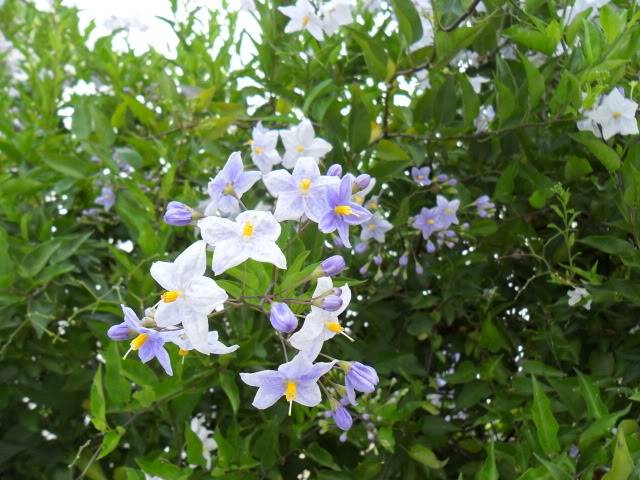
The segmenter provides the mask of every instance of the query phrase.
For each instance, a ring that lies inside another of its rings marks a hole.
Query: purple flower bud
[[[340,177],[342,176],[342,166],[339,164],[332,164],[328,169],[326,173],[327,176],[331,176]]]
[[[365,264],[359,269],[359,273],[362,275],[366,275],[368,272],[369,265],[367,264]]]
[[[436,247],[433,242],[429,240],[427,243],[426,247],[426,251],[429,253],[433,253],[436,251]]]
[[[345,269],[346,264],[344,258],[340,255],[334,255],[324,260],[320,265],[324,275],[331,277],[338,275]]]
[[[348,431],[351,427],[353,422],[352,418],[347,409],[343,405],[338,405],[336,409],[331,411],[331,415],[335,422],[337,427],[344,431]]]
[[[406,267],[408,264],[408,260],[409,260],[407,255],[402,255],[399,259],[399,261],[398,262],[401,267]]]
[[[356,245],[354,249],[357,254],[361,254],[365,252],[367,248],[367,244],[365,243],[360,243]]]
[[[371,176],[367,174],[361,174],[356,177],[355,182],[356,187],[357,186],[358,190],[362,190],[368,187],[371,181]]]
[[[443,183],[447,181],[449,177],[445,174],[439,174],[438,176],[437,174],[436,180],[441,183]]]
[[[373,257],[373,260],[376,265],[379,266],[382,264],[383,260],[381,256],[379,255],[377,255]]]
[[[467,222],[466,222],[461,225],[462,230],[468,230],[470,226],[471,225]]]
[[[291,333],[298,327],[298,320],[289,307],[289,306],[283,303],[273,303],[271,308],[270,317],[270,321],[274,329],[282,333]]]
[[[335,295],[329,295],[323,299],[321,304],[323,309],[327,311],[334,312],[338,310],[342,307],[343,301],[339,296]]]
[[[121,341],[128,340],[130,337],[130,330],[128,326],[124,322],[113,326],[108,329],[107,334],[112,340]]]
[[[449,179],[447,183],[449,186],[453,186],[457,185],[458,181],[456,180],[458,179],[452,178],[450,179]]]
[[[366,421],[370,420],[370,415],[366,413],[364,414],[362,414],[362,420],[365,421]]]
[[[171,201],[168,205],[164,216],[164,220],[166,224],[177,226],[184,226],[188,225],[192,222],[193,218],[193,214],[191,209],[183,203],[175,201]]]
[[[346,432],[340,435],[339,440],[341,443],[345,443],[347,440],[347,436]]]
[[[416,263],[415,268],[415,273],[418,275],[422,275],[424,272],[423,266],[418,263]]]
[[[359,362],[351,362],[350,367],[346,375],[346,385],[347,389],[351,388],[364,393],[370,393],[374,391],[379,379],[375,369]]]

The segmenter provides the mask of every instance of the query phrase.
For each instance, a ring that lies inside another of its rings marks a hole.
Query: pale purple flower
[[[347,371],[345,377],[345,385],[348,398],[351,404],[355,405],[356,401],[355,390],[364,393],[370,393],[374,391],[379,379],[375,369],[359,362],[349,362],[346,367]]]
[[[331,277],[338,275],[345,269],[346,265],[344,258],[340,255],[334,255],[321,262],[320,267],[324,275]]]
[[[131,342],[129,351],[125,354],[125,358],[131,350],[137,350],[140,360],[145,364],[153,358],[157,358],[162,367],[168,375],[172,375],[172,369],[169,356],[164,346],[166,342],[171,340],[182,333],[184,331],[180,330],[165,332],[161,332],[151,329],[142,326],[142,323],[132,309],[124,305],[121,305],[124,315],[124,324],[133,332],[139,333]]]
[[[337,230],[342,243],[347,247],[351,247],[349,236],[349,226],[362,224],[371,218],[371,213],[361,206],[352,201],[352,177],[344,176],[339,185],[330,186],[327,190],[327,210],[321,218],[319,225],[320,231],[324,233],[330,233]]]
[[[383,259],[381,255],[376,255],[373,257],[373,261],[375,265],[379,266],[383,263]]]
[[[339,164],[332,164],[327,170],[326,175],[329,176],[342,177],[342,166]]]
[[[371,176],[367,174],[361,174],[356,177],[354,182],[355,186],[358,190],[365,190],[370,184],[372,180]]]
[[[259,387],[252,404],[255,408],[265,409],[271,406],[283,395],[289,404],[289,414],[291,411],[292,401],[313,408],[321,402],[321,392],[317,383],[320,377],[327,373],[333,366],[335,362],[324,362],[312,363],[314,358],[301,351],[290,362],[280,365],[277,370],[265,370],[254,373],[240,373],[241,380],[249,386]]]
[[[393,228],[391,223],[386,220],[379,213],[375,213],[367,222],[362,225],[362,229],[360,239],[365,242],[372,238],[380,243],[385,243],[385,233]]]
[[[122,323],[112,326],[108,329],[107,334],[110,339],[117,341],[123,341],[129,339],[134,331],[128,326],[126,322],[122,322]]]
[[[430,240],[429,240],[426,245],[426,251],[429,253],[433,253],[436,251],[436,247],[434,243]]]
[[[112,208],[115,203],[115,193],[111,186],[106,185],[101,188],[101,194],[95,199],[94,204],[101,205],[104,209],[108,211]]]
[[[330,295],[322,299],[321,304],[321,308],[329,312],[334,312],[340,309],[342,305],[342,300],[340,296],[334,295]]]
[[[354,247],[354,251],[358,254],[360,254],[364,253],[367,249],[367,243],[366,243],[362,242],[364,243],[359,243]]]
[[[436,199],[437,201],[437,207],[439,211],[440,227],[442,229],[448,228],[452,224],[458,224],[459,222],[456,215],[458,209],[460,205],[460,200],[456,199],[451,201],[447,200],[444,196],[438,195]]]
[[[325,156],[328,152],[332,150],[332,146],[325,140],[316,136],[312,124],[308,119],[303,119],[300,124],[289,129],[280,131],[280,135],[285,147],[285,152],[282,163],[284,167],[288,169],[293,168],[296,164],[298,159],[304,157],[312,157],[317,161]],[[280,7],[280,9],[285,8],[289,7]]]
[[[416,262],[415,268],[415,272],[417,275],[421,275],[424,273],[424,269],[421,264],[417,263]]]
[[[270,317],[270,322],[274,329],[282,333],[291,333],[298,327],[298,320],[286,303],[273,302],[271,306]]]
[[[291,174],[285,170],[276,170],[264,176],[264,182],[271,195],[277,198],[276,208],[273,216],[279,221],[292,220],[300,220],[304,215],[318,224],[321,215],[327,210],[327,188],[331,185],[339,184],[339,178],[331,176],[322,176],[315,159],[310,157],[299,158]]]
[[[426,166],[420,168],[414,166],[411,170],[411,174],[413,179],[418,185],[423,186],[427,186],[431,184],[430,175],[431,171],[430,167]]]
[[[430,208],[423,207],[418,215],[414,217],[412,226],[421,231],[424,238],[427,239],[436,231],[441,227],[441,211],[437,208]]]
[[[165,223],[175,226],[187,226],[193,221],[193,210],[183,203],[175,201],[170,201],[164,216]]]
[[[399,259],[399,261],[398,262],[400,266],[404,268],[405,267],[408,265],[408,260],[409,260],[407,255],[402,255]]]
[[[218,173],[208,184],[208,190],[211,200],[205,211],[205,215],[213,215],[217,210],[224,214],[236,213],[240,210],[239,199],[245,193],[260,179],[261,175],[259,171],[249,171],[245,173],[240,152],[233,152],[224,166]]]
[[[477,208],[477,212],[480,217],[485,218],[489,216],[489,214],[493,212],[495,208],[495,204],[491,202],[489,197],[486,195],[482,195],[474,202]]]
[[[250,141],[251,149],[251,155],[253,163],[258,167],[263,174],[270,172],[275,164],[280,163],[282,159],[276,149],[279,136],[278,130],[269,130],[263,127],[260,121],[254,128],[252,132],[252,140]]]
[[[332,403],[332,408],[330,414],[334,420],[337,427],[346,432],[352,427],[353,420],[350,414],[343,404],[343,401],[340,402],[334,401]],[[346,403],[349,401],[345,399]]]

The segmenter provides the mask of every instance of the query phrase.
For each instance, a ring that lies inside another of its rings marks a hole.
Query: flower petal
[[[159,285],[166,290],[174,290],[178,288],[178,275],[177,273],[178,267],[174,264],[170,262],[158,261],[153,263],[150,269],[150,274]]]
[[[198,221],[198,227],[201,231],[201,235],[207,244],[215,247],[220,243],[229,240],[230,237],[237,237],[239,233],[237,225],[232,221],[224,218],[209,216]]]

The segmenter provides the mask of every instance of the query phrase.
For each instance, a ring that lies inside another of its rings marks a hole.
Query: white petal
[[[176,267],[176,272],[178,276],[181,286],[194,277],[201,276],[205,273],[206,267],[206,243],[201,240],[194,243],[186,249],[175,259],[174,263]]]
[[[263,177],[263,181],[269,192],[272,196],[277,197],[282,192],[295,190],[295,186],[292,181],[292,176],[287,170],[277,170],[267,174]]]
[[[219,243],[227,240],[231,237],[238,237],[239,234],[237,225],[230,220],[224,218],[209,216],[198,221],[198,228],[200,229],[202,238],[211,246],[216,247]]]
[[[257,241],[252,243],[252,248],[248,253],[251,258],[257,261],[271,263],[281,269],[286,269],[286,258],[281,250],[274,241]]]
[[[196,350],[204,354],[209,354],[208,341],[208,319],[206,315],[193,312],[189,312],[183,319],[182,323],[187,337]]]
[[[222,288],[218,286],[214,280],[208,277],[201,276],[192,280],[189,286],[184,292],[185,300],[191,308],[200,313],[206,315],[212,312],[215,308],[223,303],[228,299],[228,295]]]
[[[165,262],[159,261],[153,263],[150,269],[150,274],[159,285],[166,290],[174,290],[178,288],[178,279],[177,266],[170,262]]]
[[[313,407],[319,404],[322,400],[319,386],[314,382],[307,383],[301,383],[297,385],[297,389],[296,396],[294,401],[308,407]]]
[[[249,258],[248,253],[245,248],[245,243],[237,239],[230,240],[218,243],[213,255],[212,268],[215,274],[218,275],[229,269],[238,265],[245,261]]]
[[[161,301],[156,309],[155,320],[158,326],[163,327],[167,327],[177,325],[181,323],[185,314],[189,309],[185,307],[184,301],[182,299],[167,303]]]
[[[298,220],[306,213],[305,205],[306,203],[301,196],[301,195],[296,192],[284,192],[279,195],[276,205],[276,208],[274,214],[275,219],[280,222],[288,220]]]
[[[320,277],[317,281],[316,289],[314,290],[313,297],[317,297],[321,295],[329,290],[333,288],[333,283],[331,277]]]

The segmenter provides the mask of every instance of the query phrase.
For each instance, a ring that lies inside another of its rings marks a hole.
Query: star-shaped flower
[[[447,200],[444,196],[438,195],[436,199],[437,201],[437,207],[440,213],[439,218],[440,222],[439,229],[444,229],[448,228],[452,224],[458,224],[459,222],[456,215],[458,209],[460,205],[460,200],[456,199],[451,201]]]
[[[208,332],[207,339],[207,352],[200,352],[202,353],[215,354],[219,355],[231,353],[235,351],[239,348],[239,345],[226,346],[221,342],[219,340],[219,335],[217,331],[213,330]],[[180,348],[179,354],[182,356],[186,356],[190,351],[194,349],[194,346],[186,336],[177,336],[171,340]]]
[[[326,190],[328,185],[335,185],[340,181],[337,177],[321,175],[316,160],[308,156],[298,159],[292,173],[285,170],[278,170],[265,175],[264,182],[271,195],[278,198],[274,215],[277,221],[292,220],[300,220],[304,214],[314,222],[318,223],[322,214],[326,209],[327,202],[326,197]]]
[[[285,153],[282,163],[284,167],[288,169],[293,168],[296,164],[298,159],[302,157],[311,157],[318,160],[325,156],[328,152],[332,150],[332,146],[325,140],[315,136],[314,127],[308,119],[305,119],[298,125],[279,132],[285,147]]]
[[[254,128],[252,132],[252,140],[250,141],[252,161],[260,170],[264,175],[272,170],[273,166],[281,162],[280,154],[276,150],[279,134],[277,130],[269,130],[263,127],[260,121]]]
[[[318,16],[314,8],[308,0],[298,0],[295,5],[289,6],[278,7],[279,10],[290,19],[285,28],[285,33],[291,33],[306,30],[315,38],[319,41],[323,40],[324,36],[322,28],[322,21]]]
[[[431,169],[427,166],[419,168],[414,166],[411,170],[411,174],[413,179],[418,185],[423,186],[428,186],[432,184],[430,177]]]
[[[159,327],[167,327],[182,324],[187,336],[196,349],[206,354],[208,353],[208,314],[227,300],[228,296],[224,290],[218,286],[214,280],[204,275],[206,268],[206,246],[204,241],[197,241],[189,247],[176,258],[174,262],[154,262],[151,267],[150,272],[152,276],[166,291],[162,296],[156,312],[155,318]]]
[[[436,207],[430,209],[423,207],[418,215],[415,216],[413,220],[413,227],[421,231],[425,239],[429,238],[433,232],[437,231],[441,226],[441,211]]]
[[[317,384],[318,380],[332,368],[335,362],[320,362],[313,364],[311,360],[316,357],[311,357],[302,351],[290,361],[279,366],[277,370],[265,370],[253,373],[240,373],[241,378],[244,383],[258,388],[252,404],[255,408],[265,409],[271,406],[283,395],[289,404],[289,413],[291,413],[292,402],[296,402],[305,406],[312,407],[317,405],[322,401],[320,388]]]
[[[247,192],[261,177],[260,171],[252,171],[244,172],[244,169],[240,152],[233,152],[224,166],[220,171],[208,184],[208,190],[211,200],[205,211],[205,215],[213,215],[217,210],[224,214],[229,214],[239,212],[239,200],[243,194]]]
[[[598,123],[602,129],[603,138],[607,140],[617,134],[626,135],[635,135],[639,133],[637,121],[635,117],[638,106],[638,104],[624,97],[618,89],[614,88],[610,93],[603,98],[599,106],[591,112],[590,119]]]
[[[212,267],[215,274],[218,275],[229,269],[242,263],[250,258],[260,262],[273,263],[277,268],[286,269],[286,258],[276,243],[282,228],[270,212],[252,210],[240,213],[234,221],[218,217],[206,217],[198,222],[202,237],[206,242],[214,248]]]
[[[364,242],[372,238],[381,243],[385,243],[385,233],[393,228],[391,223],[384,219],[379,213],[375,213],[368,222],[362,224],[362,229],[360,239]]]
[[[323,30],[329,36],[334,34],[339,30],[340,26],[352,24],[353,20],[352,10],[353,8],[352,2],[348,0],[331,0],[325,4],[320,8]]]

